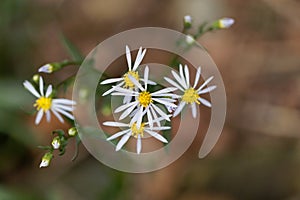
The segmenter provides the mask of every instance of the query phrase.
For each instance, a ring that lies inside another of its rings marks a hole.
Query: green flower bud
[[[76,127],[73,127],[69,129],[68,132],[69,136],[73,136],[72,137],[78,134]]]
[[[40,168],[44,167],[48,167],[53,157],[53,154],[50,152],[49,152],[45,154],[44,155],[42,158],[42,160],[39,166]]]

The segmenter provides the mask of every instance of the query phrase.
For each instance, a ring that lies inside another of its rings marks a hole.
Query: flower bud
[[[212,25],[216,28],[221,29],[225,29],[231,27],[234,23],[235,22],[234,19],[230,18],[222,18],[218,20]]]
[[[59,148],[61,144],[61,142],[59,136],[55,136],[57,137],[54,137],[51,143],[52,147],[55,149],[59,149]]]
[[[184,28],[187,29],[191,27],[192,25],[192,17],[190,15],[186,15],[186,17],[185,15],[183,21],[184,19]]]
[[[76,127],[73,127],[69,129],[68,132],[69,136],[73,136],[77,135],[78,132],[77,131]]]
[[[52,73],[54,70],[54,66],[51,64],[46,64],[42,66],[38,69],[38,72],[48,73]]]
[[[39,166],[40,168],[44,167],[48,167],[53,157],[53,154],[50,152],[49,152],[45,154],[44,155],[42,158],[42,160]]]
[[[32,80],[36,83],[38,84],[39,82],[39,78],[41,77],[37,74],[35,74],[34,76],[33,74]]]

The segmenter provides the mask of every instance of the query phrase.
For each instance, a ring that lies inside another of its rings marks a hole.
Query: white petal
[[[70,106],[70,105],[56,104],[53,103],[52,106],[54,108],[58,108],[68,111],[72,112],[73,110],[74,112],[74,107]]]
[[[134,96],[131,94],[139,94],[139,93],[130,89],[121,88],[121,87],[114,86],[112,87],[116,90],[115,91],[123,93],[128,94],[132,96]]]
[[[46,92],[46,97],[49,97],[51,95],[52,91],[52,85],[49,85]]]
[[[119,137],[131,131],[129,130],[131,129],[126,129],[128,130],[125,130],[118,132],[107,138],[107,141],[109,141]]]
[[[36,125],[39,124],[43,116],[43,112],[44,113],[42,109],[40,109],[37,114],[36,116],[35,123]]]
[[[201,67],[199,66],[197,70],[197,71],[194,84],[193,87],[194,88],[195,88],[199,81],[201,73]]]
[[[119,119],[120,120],[124,119],[126,117],[130,114],[131,114],[134,109],[135,109],[138,104],[138,102],[132,102],[136,104],[130,107],[122,113]]]
[[[182,101],[177,108],[173,114],[173,117],[177,116],[182,110],[186,103]]]
[[[40,75],[39,82],[39,87],[41,96],[44,96],[44,86],[43,79]]]
[[[133,68],[133,71],[135,71],[138,67],[142,61],[144,56],[146,52],[146,50],[145,48],[142,53],[141,50],[142,52],[142,47],[140,47],[140,48],[137,55]]]
[[[152,129],[153,125],[153,120],[152,115],[149,109],[149,107],[147,107],[147,111],[146,111],[149,124],[149,125]]]
[[[166,106],[175,107],[176,107],[178,106],[174,104],[163,100],[164,99],[157,98],[153,98],[151,99],[157,102]]]
[[[116,147],[116,151],[119,151],[124,145],[128,140],[130,138],[131,134],[130,132],[126,134],[125,134],[118,143]]]
[[[53,107],[52,110],[54,110],[69,118],[70,119],[74,120],[74,116],[73,115],[58,107]]]
[[[212,85],[214,86],[210,86],[204,89],[199,91],[198,94],[202,94],[210,92],[216,88],[218,86]]]
[[[136,123],[137,129],[141,129],[140,128],[142,122],[143,116],[143,107],[141,107],[137,114],[139,117],[137,118],[137,122]]]
[[[111,79],[107,79],[103,81],[100,83],[101,85],[113,83],[120,81],[124,80],[122,79],[124,78],[109,78]]]
[[[169,121],[170,121],[170,120],[167,114],[162,111],[159,107],[154,104],[151,104],[157,113],[166,120]]]
[[[168,141],[161,135],[153,131],[147,130],[145,130],[145,131],[155,138],[159,140],[164,143],[168,143]]]
[[[209,83],[214,77],[212,76],[206,80],[199,88],[197,91],[199,91]]]
[[[53,113],[58,119],[61,123],[64,123],[64,120],[58,112],[53,109],[50,110],[53,112]]]
[[[46,112],[46,118],[47,122],[50,122],[51,118],[51,115],[49,110],[47,111]]]
[[[32,84],[28,81],[26,79],[23,84],[25,88],[35,96],[35,97],[40,98],[41,96],[36,90]]]
[[[142,86],[135,78],[130,75],[128,75],[128,77],[136,87],[137,87],[141,90],[144,91],[145,90]]]
[[[168,77],[164,77],[164,79],[172,85],[179,89],[179,90],[184,91],[184,89],[175,82],[169,78]]]
[[[178,74],[174,71],[171,71],[171,72],[176,80],[183,88],[188,89],[187,85],[186,84],[185,79],[181,79]]]
[[[196,104],[195,102],[191,104],[192,114],[193,118],[196,118],[197,111]]]
[[[155,119],[154,117],[153,123],[155,123],[165,120],[163,117],[159,117],[159,119],[157,116]],[[169,119],[172,115],[168,115]],[[159,127],[157,128],[160,128],[161,127],[159,122]],[[152,113],[155,113],[155,111],[152,111]],[[146,122],[146,124],[147,124],[147,123]]]
[[[148,79],[147,84],[152,85],[157,85],[157,83]],[[145,82],[145,80],[143,78],[139,79],[143,82]]]
[[[126,95],[128,96],[124,96],[123,100],[123,104],[127,104],[131,102],[132,96]]]
[[[179,73],[182,80],[185,81],[185,76],[184,78],[183,67],[181,63],[179,66]],[[185,83],[186,83],[187,82],[185,82]]]
[[[149,106],[151,113],[153,116],[155,120],[153,120],[153,123],[155,123],[160,127],[161,126],[160,121],[164,120],[164,118],[162,117],[158,118],[158,117],[155,111],[152,107],[153,106]]]
[[[165,88],[157,91],[153,93],[151,93],[151,96],[154,96],[158,94],[163,94],[175,91],[179,88],[173,87],[167,87],[169,88]]]
[[[123,105],[122,105],[117,108],[116,109],[114,112],[115,113],[121,112],[122,111],[128,108],[128,107],[133,106],[139,102],[131,102],[131,103]]]
[[[131,71],[132,64],[131,63],[131,55],[129,47],[126,45],[126,57],[129,71]]]
[[[102,96],[105,96],[109,94],[115,90],[113,86],[112,88],[103,93]],[[124,81],[122,82],[115,86],[117,87],[122,86],[124,83]]]
[[[190,82],[189,84],[190,79],[189,74],[189,70],[186,64],[184,70],[185,71],[186,83],[189,88],[190,86]]]
[[[140,135],[138,135],[137,142],[137,154],[140,154],[141,152],[142,146],[141,139]]]
[[[109,121],[105,121],[107,122],[103,122],[103,125],[107,126],[118,127],[129,127],[129,124],[121,123],[122,122]]]
[[[59,99],[54,99],[51,101],[55,104],[59,104],[72,105],[76,105],[76,102],[68,99],[64,99],[63,98]]]
[[[211,103],[205,99],[200,97],[200,98],[197,99],[203,104],[208,107],[211,107]]]
[[[167,126],[163,126],[161,127],[157,127],[149,128],[145,128],[145,130],[159,131],[162,130],[168,130],[172,128]]]
[[[147,90],[147,85],[149,73],[149,69],[147,65],[144,72],[144,80],[145,86],[145,90]]]

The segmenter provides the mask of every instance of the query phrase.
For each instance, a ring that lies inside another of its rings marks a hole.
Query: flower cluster
[[[47,122],[51,122],[51,115],[53,115],[62,123],[64,123],[64,117],[73,122],[74,118],[72,114],[76,102],[68,99],[62,98],[55,98],[55,93],[52,85],[45,86],[44,81],[42,77],[38,75],[33,75],[33,83],[27,80],[23,82],[23,85],[36,99],[33,105],[37,113],[35,119],[35,124],[39,125],[44,115]],[[56,130],[51,133],[58,135],[53,138],[50,146],[41,146],[39,147],[48,151],[48,152],[43,155],[40,167],[47,167],[50,163],[53,157],[53,151],[58,150],[60,155],[64,154],[67,143],[68,138],[76,135],[75,127],[69,129],[70,134],[66,137],[63,130]]]
[[[106,126],[125,128],[127,128],[107,138],[107,140],[112,140],[121,137],[116,146],[116,151],[119,151],[132,136],[137,139],[136,151],[139,155],[142,150],[142,143],[141,141],[145,134],[146,134],[164,143],[168,143],[167,139],[162,136],[159,131],[171,129],[171,127],[162,125],[162,120],[170,121],[172,117],[176,117],[183,109],[187,105],[191,106],[193,118],[196,118],[197,109],[197,105],[202,104],[208,107],[211,107],[211,103],[200,95],[210,92],[217,87],[214,85],[206,87],[213,77],[208,78],[204,83],[197,87],[200,80],[201,72],[201,67],[198,68],[195,78],[194,84],[190,84],[190,73],[187,65],[183,66],[179,64],[179,73],[172,70],[172,73],[174,80],[168,77],[163,77],[171,86],[155,91],[151,91],[148,84],[155,85],[157,84],[153,81],[149,81],[149,67],[146,66],[142,77],[137,70],[141,63],[147,49],[140,48],[137,54],[137,57],[132,68],[130,51],[128,46],[126,46],[126,57],[128,66],[128,70],[122,77],[109,79],[103,81],[99,84],[105,84],[116,83],[112,88],[102,94],[104,95],[110,94],[114,96],[122,96],[124,99],[122,104],[114,110],[114,113],[120,113],[119,121],[129,117],[131,121],[128,123],[109,121],[102,123]],[[173,93],[179,89],[180,93]]]

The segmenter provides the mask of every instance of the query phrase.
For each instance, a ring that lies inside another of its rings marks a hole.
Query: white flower
[[[184,23],[189,24],[193,23],[192,22],[192,17],[190,15],[186,15],[185,17],[184,15]]]
[[[123,75],[122,77],[118,78],[113,78],[107,79],[101,82],[100,84],[104,84],[117,83],[117,85],[115,86],[127,88],[132,91],[136,90],[136,88],[135,86],[129,77],[130,76],[132,77],[139,82],[140,81],[144,81],[144,79],[140,77],[138,72],[137,69],[140,65],[145,55],[146,51],[146,49],[142,50],[142,47],[140,47],[135,60],[133,67],[132,66],[132,60],[130,50],[128,46],[126,44],[126,56],[128,67],[128,72]],[[123,103],[128,103],[132,100],[131,99],[129,96],[125,96],[124,99]],[[114,88],[112,88],[108,90],[101,96],[104,96],[109,94],[114,91]],[[156,83],[152,81],[148,81],[149,84],[151,84],[155,85]]]
[[[234,23],[235,22],[234,19],[230,18],[222,18],[218,20],[219,29],[220,28],[227,28],[231,27]]]
[[[142,143],[141,141],[144,136],[145,133],[150,135],[151,136],[164,143],[168,143],[168,141],[161,135],[156,132],[156,131],[167,130],[171,128],[167,126],[154,127],[150,127],[148,122],[146,123],[142,123],[140,127],[141,128],[138,128],[136,123],[133,123],[132,125],[124,123],[118,122],[108,121],[103,123],[103,125],[115,127],[124,127],[128,129],[126,129],[116,133],[108,138],[107,137],[107,141],[109,141],[117,138],[121,136],[123,136],[122,137],[117,144],[116,149],[116,151],[119,151],[125,144],[129,139],[131,136],[137,139],[137,141],[136,150],[139,155],[142,149]],[[157,120],[153,120],[156,122],[160,120],[163,120],[163,118],[158,118]]]
[[[52,153],[49,152],[45,154],[44,155],[41,162],[39,166],[40,168],[44,167],[48,167],[53,157]]]
[[[76,104],[74,101],[66,99],[61,98],[57,99],[55,99],[50,96],[52,93],[52,84],[47,87],[46,93],[44,93],[44,86],[43,79],[41,76],[39,79],[39,93],[30,82],[26,80],[23,84],[25,88],[31,92],[37,99],[35,102],[34,107],[36,107],[37,111],[37,115],[35,120],[35,124],[39,124],[44,114],[45,113],[47,121],[49,122],[51,118],[51,114],[50,111],[63,123],[64,121],[61,115],[59,114],[61,114],[73,120],[74,118],[72,114],[69,113],[74,110],[73,106]]]
[[[166,120],[170,121],[169,116],[156,105],[155,106],[154,102],[161,104],[165,106],[178,107],[174,103],[177,95],[169,93],[178,89],[174,87],[167,88],[151,93],[147,89],[149,69],[146,65],[144,73],[145,86],[144,87],[137,81],[133,77],[129,76],[130,79],[133,83],[140,91],[132,91],[132,90],[119,87],[114,87],[115,92],[111,95],[126,96],[135,97],[135,101],[120,106],[120,107],[116,108],[115,113],[123,111],[120,117],[120,121],[121,120],[128,116],[130,113],[136,109],[136,113],[131,120],[130,124],[136,123],[139,129],[142,122],[143,115],[147,115],[150,127],[154,126],[153,125],[153,119],[157,119],[158,115],[162,117]],[[159,122],[156,123],[160,126]]]
[[[38,72],[48,73],[52,73],[54,70],[54,66],[50,64],[46,64],[42,66],[38,69]]]
[[[52,140],[51,144],[54,149],[59,149],[59,148],[61,144],[59,136],[57,136]]]
[[[174,117],[178,115],[186,104],[190,104],[192,109],[192,114],[195,119],[196,117],[196,104],[200,104],[201,103],[207,107],[211,107],[211,103],[205,99],[199,96],[202,94],[207,93],[215,89],[216,87],[215,85],[207,87],[208,88],[203,89],[213,78],[213,76],[209,78],[197,89],[196,88],[197,85],[199,81],[201,73],[201,67],[199,67],[196,74],[195,81],[193,86],[190,85],[189,69],[188,68],[186,64],[183,73],[183,68],[181,64],[180,63],[179,70],[179,76],[175,71],[171,71],[174,77],[178,83],[177,83],[171,79],[170,78],[164,77],[165,80],[178,89],[184,93],[178,98],[182,99],[177,108],[173,114]]]

